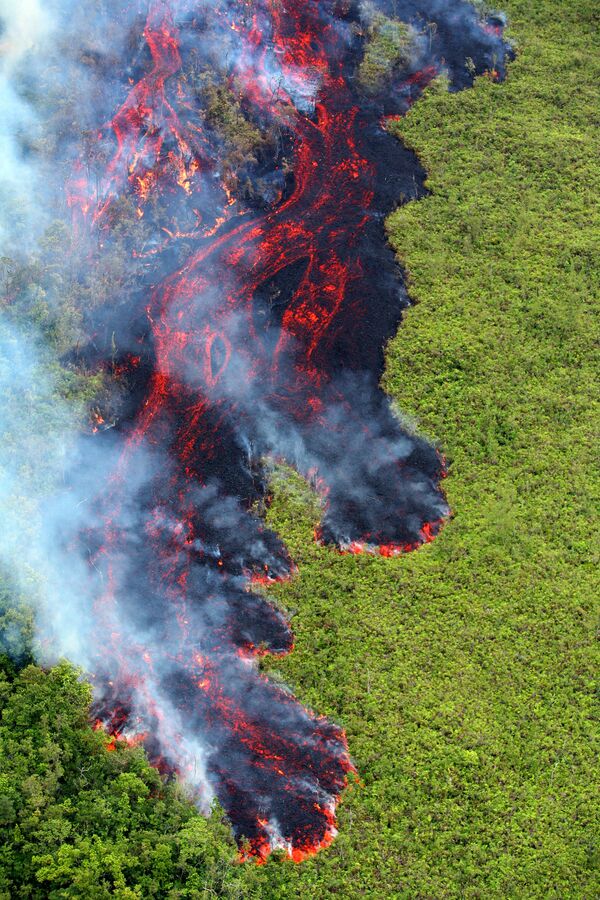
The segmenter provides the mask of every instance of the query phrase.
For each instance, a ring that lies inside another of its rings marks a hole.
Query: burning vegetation
[[[252,583],[288,578],[294,568],[283,545],[254,512],[267,495],[266,457],[284,460],[315,484],[324,504],[317,539],[349,553],[401,554],[435,538],[448,512],[441,484],[444,459],[428,442],[402,427],[379,386],[385,343],[395,332],[408,300],[394,255],[385,240],[383,219],[397,203],[422,196],[424,174],[415,157],[386,131],[386,118],[403,115],[435,76],[445,73],[454,89],[467,85],[475,73],[502,72],[506,51],[501,27],[482,21],[468,3],[387,2],[198,0],[140,0],[134,15],[108,0],[81,45],[82,10],[68,26],[75,34],[68,71],[84,70],[89,103],[82,139],[68,144],[67,202],[84,269],[81,343],[64,357],[72,364],[107,376],[116,387],[93,411],[90,432],[79,441],[67,491],[76,498],[85,490],[87,518],[78,517],[61,539],[86,562],[85,657],[76,658],[93,676],[96,720],[113,735],[143,743],[158,766],[187,780],[205,809],[218,797],[246,856],[263,860],[277,847],[298,862],[334,839],[336,803],[354,771],[343,728],[310,711],[259,671],[260,655],[290,653],[293,639],[287,619]],[[107,19],[112,23],[110,42],[100,36]]]

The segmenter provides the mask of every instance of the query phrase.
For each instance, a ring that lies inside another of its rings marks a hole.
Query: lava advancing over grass
[[[285,654],[293,648],[290,628],[282,613],[251,588],[253,581],[285,578],[293,568],[285,549],[254,512],[267,493],[263,458],[284,459],[315,484],[325,500],[318,539],[350,552],[400,553],[435,537],[448,510],[440,486],[444,465],[433,446],[403,429],[379,386],[385,342],[396,330],[407,301],[401,275],[385,239],[383,220],[396,203],[422,196],[424,174],[415,157],[386,132],[386,118],[403,114],[438,73],[445,71],[456,88],[467,86],[474,72],[501,72],[505,53],[500,19],[483,23],[468,3],[262,0],[150,0],[130,25],[115,79],[120,102],[110,121],[97,123],[92,180],[89,145],[75,164],[68,188],[76,228],[97,236],[95,265],[101,265],[125,233],[134,287],[88,315],[92,337],[85,361],[111,372],[127,390],[110,430],[104,429],[110,410],[97,413],[91,444],[117,460],[103,477],[97,503],[102,526],[86,529],[84,544],[103,586],[91,613],[96,647],[93,654],[98,716],[114,734],[143,732],[150,755],[195,786],[201,805],[218,796],[248,854],[263,859],[278,845],[298,860],[328,844],[335,834],[335,806],[353,768],[342,728],[305,709],[291,694],[259,673],[260,654]]]

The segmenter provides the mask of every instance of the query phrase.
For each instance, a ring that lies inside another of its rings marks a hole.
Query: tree
[[[12,665],[0,657],[0,900],[55,898],[198,898],[206,896],[239,896],[241,885],[253,877],[251,870],[231,866],[236,851],[230,831],[218,809],[207,819],[200,815],[176,781],[166,782],[149,764],[142,749],[118,742],[111,753],[107,736],[88,725],[91,689],[66,662],[47,672],[31,664],[17,673]]]

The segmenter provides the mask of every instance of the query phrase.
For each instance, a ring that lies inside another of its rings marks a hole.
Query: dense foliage
[[[297,579],[272,591],[293,615],[296,648],[288,659],[267,661],[306,703],[344,724],[362,783],[348,791],[340,811],[340,834],[331,848],[299,866],[277,859],[262,868],[230,866],[234,848],[217,815],[208,821],[196,815],[175,786],[164,786],[138,750],[122,747],[109,754],[105,739],[86,724],[88,691],[64,665],[47,674],[31,666],[0,681],[0,897],[286,897],[582,898],[600,894],[597,806],[594,785],[598,749],[597,618],[597,449],[598,404],[593,356],[599,282],[600,168],[597,153],[599,59],[595,0],[510,0],[506,5],[519,53],[503,86],[485,77],[459,96],[432,90],[396,128],[426,164],[432,197],[400,208],[389,220],[390,237],[409,273],[415,305],[388,351],[387,388],[402,410],[444,446],[450,465],[447,492],[455,516],[434,543],[400,559],[342,556],[314,545],[315,500],[302,482],[281,471],[275,477],[275,501],[269,513],[300,565]]]
[[[231,865],[236,851],[228,828],[216,813],[210,821],[196,814],[188,799],[175,784],[164,785],[157,771],[150,767],[142,751],[119,743],[111,753],[105,734],[90,729],[88,722],[90,687],[78,681],[70,666],[60,665],[47,674],[31,664],[15,674],[7,664],[0,676],[0,829],[0,898],[16,898],[117,897],[121,898],[154,897],[189,898],[208,896],[238,896],[240,869]]]

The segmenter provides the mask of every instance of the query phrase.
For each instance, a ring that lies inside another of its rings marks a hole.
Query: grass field
[[[409,421],[438,442],[448,457],[447,495],[454,515],[435,542],[399,559],[342,556],[313,544],[317,503],[301,479],[279,470],[268,521],[282,534],[300,568],[297,578],[270,591],[293,616],[296,648],[287,659],[265,659],[265,669],[282,677],[304,703],[344,725],[361,783],[348,788],[339,811],[340,833],[332,847],[299,866],[277,858],[265,866],[224,866],[234,849],[222,825],[195,817],[174,789],[160,797],[158,775],[148,772],[139,751],[106,754],[104,737],[85,725],[86,692],[63,667],[49,674],[27,670],[15,687],[0,681],[0,704],[5,710],[0,740],[0,821],[11,824],[11,836],[0,842],[0,897],[165,897],[356,898],[600,898],[598,791],[598,541],[598,300],[600,283],[599,12],[596,0],[507,0],[505,5],[518,54],[503,85],[481,77],[472,90],[452,95],[433,91],[395,128],[424,161],[431,197],[398,209],[389,220],[389,236],[409,276],[414,305],[388,349],[385,386]],[[207,876],[195,872],[194,851],[207,862]],[[14,804],[28,810],[15,826]]]
[[[273,898],[295,896],[590,898],[600,896],[598,832],[598,574],[598,377],[597,358],[600,232],[600,159],[598,152],[600,62],[598,7],[592,0],[506,3],[518,56],[502,86],[483,78],[462,95],[431,94],[397,128],[424,161],[432,197],[399,209],[389,220],[390,238],[409,274],[414,306],[389,348],[385,386],[404,412],[445,448],[450,466],[446,487],[454,517],[434,543],[399,560],[340,556],[312,546],[310,516],[298,485],[282,485],[272,517],[299,562],[300,577],[276,591],[283,605],[295,611],[296,652],[283,663],[272,664],[307,703],[344,724],[363,785],[349,791],[340,811],[340,834],[333,848],[299,867],[271,866],[261,872],[259,894]]]

